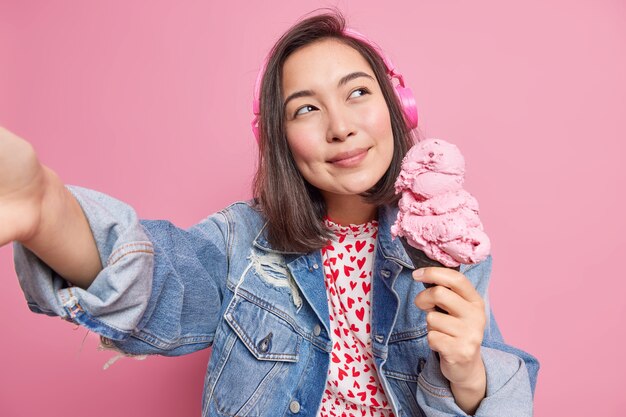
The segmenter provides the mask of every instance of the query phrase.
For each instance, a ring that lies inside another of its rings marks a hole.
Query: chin
[[[341,194],[350,195],[358,195],[368,191],[369,190],[376,185],[377,181],[370,184],[369,182],[366,184],[361,184],[351,187],[346,191]]]
[[[384,174],[384,172],[379,176],[373,177],[369,175],[365,176],[356,176],[352,178],[339,178],[331,184],[330,183],[322,184],[318,184],[310,183],[324,193],[334,195],[349,196],[353,196],[361,194],[368,191],[378,183]]]

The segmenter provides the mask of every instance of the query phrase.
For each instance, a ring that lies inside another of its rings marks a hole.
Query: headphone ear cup
[[[259,141],[259,115],[255,115],[251,123],[251,127],[255,138],[258,145]]]
[[[251,127],[257,143],[258,144],[260,139],[259,134],[260,110],[260,100],[256,97],[260,94],[259,89],[260,89],[261,71],[257,79],[257,83],[255,86],[255,95],[253,101],[253,112],[254,116],[251,122]]]
[[[397,95],[399,99],[405,115],[411,129],[417,128],[418,123],[418,116],[416,103],[415,98],[413,94],[411,89],[398,84],[395,86]]]

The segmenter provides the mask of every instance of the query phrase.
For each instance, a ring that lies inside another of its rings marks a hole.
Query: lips
[[[328,162],[333,163],[342,162],[340,161],[348,160],[351,158],[355,157],[367,152],[369,148],[360,148],[356,149],[345,152],[340,153],[328,160]]]

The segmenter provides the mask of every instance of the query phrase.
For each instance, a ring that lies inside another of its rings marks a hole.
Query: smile
[[[358,149],[340,154],[334,157],[331,160],[327,161],[335,166],[346,168],[355,166],[359,164],[368,154],[369,148],[365,148],[361,149]]]

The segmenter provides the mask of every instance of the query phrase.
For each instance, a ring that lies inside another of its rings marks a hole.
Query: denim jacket
[[[305,254],[274,250],[266,239],[264,218],[250,202],[237,202],[184,231],[167,221],[139,220],[131,207],[107,195],[80,187],[68,186],[88,218],[104,268],[87,290],[72,286],[22,245],[14,243],[14,257],[17,274],[31,311],[61,317],[96,332],[112,347],[131,355],[159,354],[173,357],[213,347],[204,383],[202,416],[316,416],[324,390],[332,346],[321,250]],[[425,314],[412,303],[424,286],[410,277],[413,267],[400,242],[389,235],[397,208],[381,207],[378,214],[379,228],[372,277],[372,305],[371,326],[373,354],[378,375],[396,416],[466,416],[455,402],[447,379],[442,375],[437,356],[428,348]],[[533,396],[539,365],[534,357],[505,343],[489,307],[487,290],[491,266],[491,257],[476,265],[462,265],[460,270],[474,285],[486,302],[487,323],[481,353],[487,376],[487,390],[475,416],[531,416]]]

